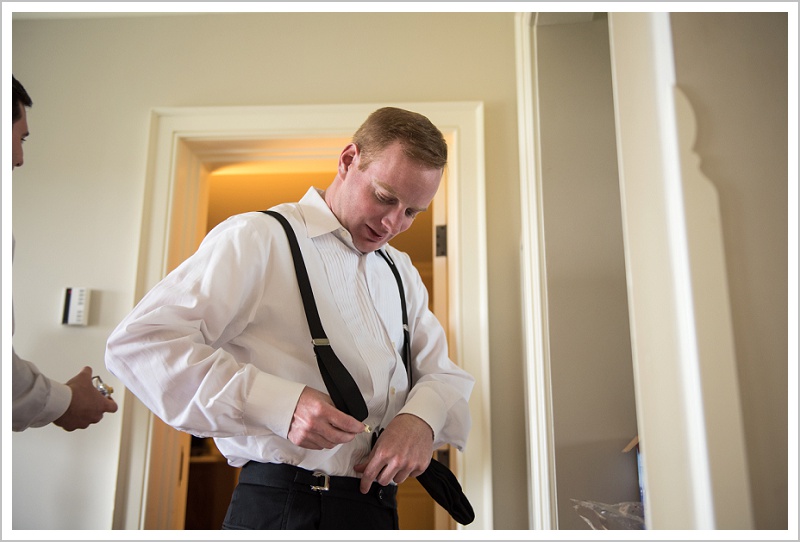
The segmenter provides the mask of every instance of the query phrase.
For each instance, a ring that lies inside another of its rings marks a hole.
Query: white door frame
[[[752,517],[719,210],[715,187],[699,172],[699,160],[693,152],[694,120],[690,104],[676,87],[669,13],[609,13],[609,33],[617,131],[617,140],[637,415],[644,468],[645,516],[648,529],[751,529]],[[520,135],[524,294],[528,409],[531,529],[556,528],[555,474],[545,279],[536,82],[534,28],[537,14],[519,13],[516,20]]]
[[[553,530],[557,528],[556,477],[549,343],[545,256],[544,251],[544,226],[540,151],[537,76],[534,66],[536,13],[518,13],[515,17],[519,140],[521,220],[522,225],[521,238],[522,252],[521,256],[523,329],[525,362],[528,458],[528,481],[529,527],[536,530]]]
[[[475,510],[476,520],[465,529],[491,529],[493,525],[489,396],[488,296],[486,242],[483,104],[479,102],[428,102],[391,104],[424,114],[445,133],[451,143],[448,171],[449,177],[447,205],[449,261],[450,334],[458,363],[477,379],[470,403],[473,424],[467,447],[457,465],[457,474]],[[203,158],[192,150],[191,142],[207,140],[282,139],[317,137],[349,137],[372,111],[387,104],[349,104],[337,105],[181,108],[162,108],[152,111],[151,141],[135,298],[139,299],[167,274],[176,252],[190,251],[197,239],[197,210],[202,191],[198,185],[204,177]],[[145,523],[152,420],[152,414],[125,389],[122,436],[122,448],[130,450],[121,460],[117,489],[114,528],[140,529]],[[180,183],[176,168],[189,168],[197,172],[185,186]]]

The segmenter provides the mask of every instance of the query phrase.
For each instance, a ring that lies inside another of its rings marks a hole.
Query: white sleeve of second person
[[[272,433],[286,438],[294,410],[304,385],[259,370],[251,364],[239,362],[221,346],[242,332],[265,295],[265,272],[269,251],[269,240],[250,223],[235,217],[224,222],[208,234],[197,251],[150,291],[112,333],[107,343],[106,365],[148,408],[169,425],[202,437],[250,436]]]
[[[66,411],[72,399],[72,390],[65,384],[54,381],[42,374],[34,364],[19,357],[12,347],[13,370],[12,383],[13,392],[12,423],[12,431],[22,431],[26,429],[45,426],[61,417]]]

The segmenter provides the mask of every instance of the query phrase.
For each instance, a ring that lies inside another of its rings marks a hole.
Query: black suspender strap
[[[400,296],[402,311],[402,320],[404,333],[403,360],[407,372],[409,383],[409,391],[412,386],[412,379],[410,361],[410,335],[406,303],[402,280],[396,267],[392,259],[382,250],[377,250],[378,254],[384,259],[389,266],[397,282]]]
[[[417,479],[430,496],[452,516],[460,524],[466,525],[474,521],[474,512],[470,503],[454,474],[443,464],[433,457],[428,467]],[[401,300],[404,335],[403,360],[406,367],[409,380],[409,391],[412,387],[410,357],[410,333],[403,283],[396,266],[388,254],[381,250],[377,250],[378,254],[384,259],[389,266],[397,282]]]
[[[331,347],[320,320],[304,261],[294,230],[284,216],[274,211],[268,210],[263,212],[277,219],[281,224],[286,232],[290,245],[296,273],[318,364],[323,380],[336,407],[360,421],[367,419],[368,410],[362,395],[351,375],[342,364]],[[474,520],[474,512],[456,477],[445,465],[432,458],[428,468],[416,478],[435,501],[445,509],[459,524],[466,525]],[[402,280],[392,259],[382,251],[377,251],[389,266],[397,282],[400,294],[404,333],[403,360],[409,379],[409,391],[411,387],[410,336],[404,290]]]
[[[295,233],[288,221],[283,215],[274,211],[262,211],[278,220],[286,231],[290,246],[296,273],[318,364],[323,380],[334,404],[337,408],[363,422],[368,417],[368,408],[356,383],[350,374],[338,358],[332,348],[321,323],[308,275]]]

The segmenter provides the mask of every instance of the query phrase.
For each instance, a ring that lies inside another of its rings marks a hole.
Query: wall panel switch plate
[[[85,326],[88,324],[91,290],[83,286],[78,288],[66,288],[65,291],[63,316],[62,317],[62,324],[80,326]]]

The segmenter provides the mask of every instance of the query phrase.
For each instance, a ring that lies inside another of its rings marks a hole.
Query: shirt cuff
[[[278,377],[267,373],[261,372],[256,376],[246,401],[243,416],[246,434],[262,434],[264,426],[280,437],[287,438],[294,411],[305,385]]]
[[[414,391],[398,414],[412,414],[420,418],[430,426],[434,433],[434,443],[436,442],[436,438],[440,433],[447,419],[447,408],[444,402],[436,392],[428,388],[420,387]]]

